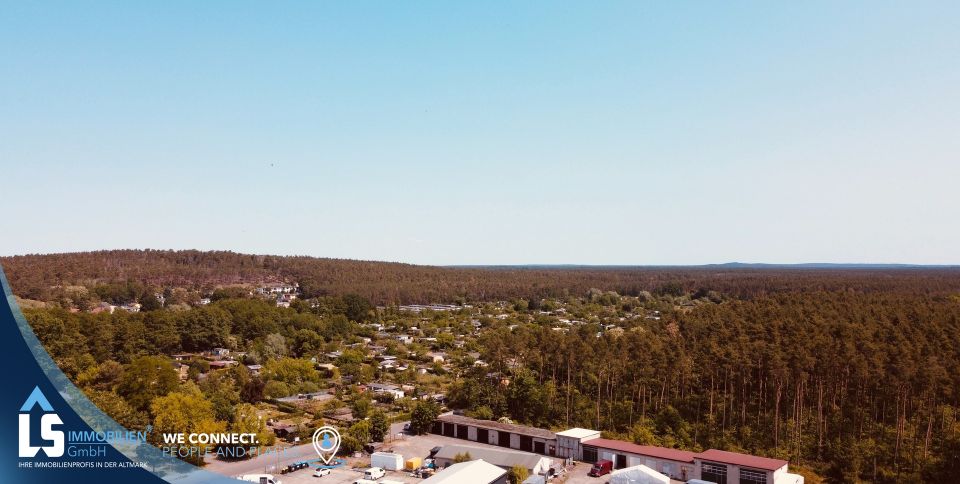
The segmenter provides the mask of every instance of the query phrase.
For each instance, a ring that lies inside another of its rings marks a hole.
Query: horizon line
[[[226,252],[241,255],[273,257],[307,257],[317,259],[386,263],[445,268],[758,268],[785,268],[828,269],[832,268],[871,269],[897,269],[922,268],[939,269],[960,268],[960,264],[942,263],[931,264],[902,262],[796,262],[792,263],[772,262],[745,262],[737,261],[698,263],[578,263],[574,262],[548,263],[465,263],[437,264],[357,258],[321,256],[302,254],[272,254],[245,252],[228,249],[178,249],[122,248],[39,253],[25,253],[9,255],[0,255],[0,258],[61,256],[117,251],[131,251],[180,252],[194,251],[203,253]]]

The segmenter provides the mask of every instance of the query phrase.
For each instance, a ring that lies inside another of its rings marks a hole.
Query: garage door
[[[593,463],[597,462],[598,458],[598,451],[596,447],[584,446],[582,452],[582,458],[584,462],[589,463]]]
[[[520,436],[520,450],[529,452],[533,452],[533,441],[532,437],[528,436]]]

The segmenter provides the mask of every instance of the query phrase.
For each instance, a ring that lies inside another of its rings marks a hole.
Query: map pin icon
[[[312,444],[320,459],[326,465],[330,465],[338,450],[341,442],[341,438],[339,432],[334,428],[327,425],[316,430],[312,437]]]

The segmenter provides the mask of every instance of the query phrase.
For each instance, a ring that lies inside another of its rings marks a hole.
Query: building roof
[[[669,477],[650,468],[645,465],[639,465],[631,467],[625,468],[613,471],[610,475],[609,480],[610,484],[631,483],[638,483],[651,484],[655,483],[662,484],[667,484],[671,481]]]
[[[548,430],[514,424],[504,423],[496,421],[474,419],[469,417],[451,414],[446,414],[438,416],[437,420],[444,422],[495,430],[544,439],[555,439],[556,434]]]
[[[788,464],[785,460],[762,457],[732,452],[713,449],[708,450],[696,455],[698,459],[715,462],[773,471],[779,469]]]
[[[591,439],[583,444],[586,445],[651,457],[676,461],[681,462],[694,463],[694,458],[698,455],[693,452],[653,446],[640,445],[622,441],[599,438],[595,439]]]
[[[509,449],[502,449],[490,447],[474,447],[452,444],[443,446],[439,452],[435,455],[435,459],[441,459],[452,460],[459,454],[464,454],[469,453],[471,459],[481,459],[496,466],[504,468],[508,468],[518,465],[522,466],[528,469],[532,469],[536,468],[542,459],[550,459],[536,454]]]
[[[507,471],[481,459],[471,461],[454,464],[430,477],[421,482],[424,484],[489,484],[501,478]]]
[[[574,438],[579,439],[595,435],[599,435],[600,431],[588,429],[580,428],[572,428],[565,431],[555,433],[557,436],[561,436]]]

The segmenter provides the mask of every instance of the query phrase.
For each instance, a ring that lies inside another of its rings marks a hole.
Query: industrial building
[[[788,473],[788,461],[711,449],[695,455],[694,459],[698,473],[697,478],[722,484],[803,484],[804,480],[802,476]]]
[[[494,421],[480,420],[449,413],[439,416],[434,422],[431,433],[538,454],[591,463],[601,460],[611,460],[613,469],[622,469],[643,465],[672,479],[684,481],[701,479],[719,484],[804,484],[803,476],[788,473],[788,461],[712,449],[701,453],[632,443],[601,438],[601,431],[581,428],[574,428],[556,433],[543,429]]]
[[[556,433],[557,443],[557,456],[566,459],[571,459],[579,461],[583,461],[582,450],[582,443],[589,440],[599,438],[602,433],[599,431],[581,428],[572,428],[568,430]]]
[[[431,433],[492,445],[545,455],[556,455],[557,436],[554,432],[538,428],[487,420],[480,420],[450,413],[441,415],[434,421]]]
[[[614,469],[620,469],[642,465],[668,476],[673,479],[685,481],[695,476],[695,452],[652,446],[640,445],[622,441],[599,438],[595,438],[582,442],[582,461],[592,463],[598,460],[611,460]]]
[[[788,473],[788,461],[712,449],[699,453],[659,447],[639,445],[621,441],[598,438],[593,438],[582,442],[582,460],[591,463],[601,460],[611,460],[615,469],[644,465],[675,480],[701,479],[719,484],[803,484],[804,480],[802,476]]]
[[[464,455],[469,454],[470,459],[479,459],[503,469],[508,470],[515,466],[525,467],[531,475],[545,474],[551,474],[552,459],[540,455],[524,452],[486,447],[474,447],[458,445],[445,445],[437,453],[434,458],[438,467],[443,467],[454,463],[458,455]]]

